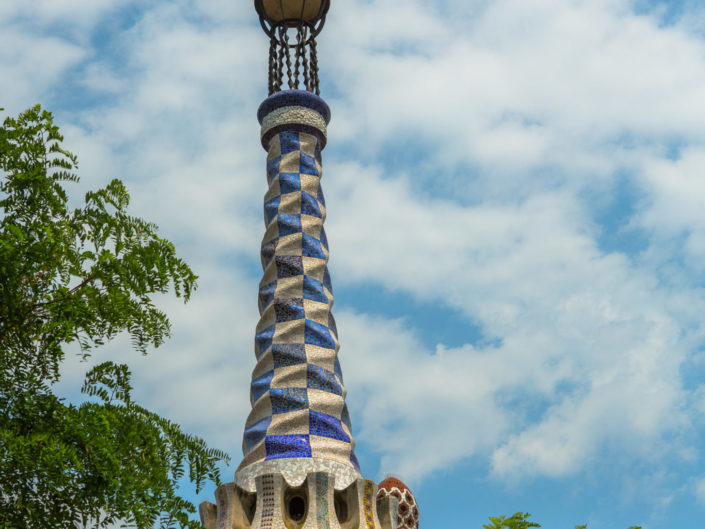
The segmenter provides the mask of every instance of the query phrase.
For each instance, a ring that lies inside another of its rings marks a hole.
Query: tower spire
[[[252,409],[246,422],[243,443],[244,457],[236,473],[236,483],[245,489],[254,490],[256,476],[280,472],[291,486],[299,486],[309,472],[325,471],[333,477],[336,488],[343,489],[360,476],[354,446],[338,354],[339,346],[335,321],[332,313],[333,291],[327,266],[329,251],[324,226],[326,207],[320,180],[322,175],[321,153],[326,141],[326,126],[330,118],[329,108],[321,98],[307,91],[285,91],[276,93],[265,100],[258,111],[262,144],[267,151],[267,177],[269,188],[264,198],[265,232],[261,247],[263,274],[259,289],[259,309],[261,317],[256,329],[255,352],[257,363],[253,372],[251,386]]]
[[[265,232],[261,247],[263,275],[259,285],[259,321],[254,335],[256,364],[252,374],[250,393],[252,409],[245,423],[242,447],[243,459],[235,473],[235,481],[216,488],[217,506],[205,501],[200,506],[201,520],[206,529],[397,529],[399,498],[390,493],[377,496],[377,484],[360,476],[340,364],[338,334],[332,313],[333,291],[327,266],[329,249],[324,227],[326,207],[321,185],[322,169],[321,153],[326,144],[330,110],[319,94],[315,36],[321,31],[330,0],[254,0],[263,29],[270,38],[269,73],[269,97],[259,106],[260,138],[267,155],[266,168],[268,189],[264,197]],[[285,74],[289,90],[281,90]]]

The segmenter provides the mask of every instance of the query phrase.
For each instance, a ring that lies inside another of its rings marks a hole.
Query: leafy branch
[[[77,407],[53,395],[51,385],[59,379],[65,346],[77,342],[85,359],[92,350],[124,331],[131,335],[133,347],[145,355],[149,346],[159,346],[170,335],[170,320],[153,304],[152,294],[172,292],[186,302],[196,288],[197,276],[177,254],[173,244],[157,234],[157,225],[128,215],[129,195],[123,183],[115,179],[104,188],[86,193],[82,208],[70,209],[64,183],[76,182],[77,157],[61,146],[63,139],[50,113],[37,105],[14,118],[5,118],[0,133],[0,527],[106,527],[119,522],[141,529],[153,528],[158,521],[162,527],[199,528],[189,517],[196,508],[178,494],[178,481],[187,474],[198,490],[208,481],[219,483],[218,462],[229,460],[226,453],[208,447],[202,439],[186,433],[176,424],[136,404],[131,397],[131,375],[126,365],[106,361],[87,372],[81,392],[92,398]]]

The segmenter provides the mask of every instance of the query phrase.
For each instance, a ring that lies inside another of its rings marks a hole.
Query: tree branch
[[[93,274],[86,278],[77,285],[71,289],[69,291],[68,295],[72,295],[75,293],[87,284],[97,278],[97,274]],[[31,311],[35,311],[37,308],[44,307],[51,304],[67,299],[68,296],[64,296],[62,297],[53,299],[49,301],[36,303],[32,306]]]

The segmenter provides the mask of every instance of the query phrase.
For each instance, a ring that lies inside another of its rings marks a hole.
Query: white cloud
[[[113,0],[94,0],[87,2],[80,0],[28,0],[21,2],[7,2],[0,5],[0,20],[25,24],[31,28],[40,28],[45,29],[49,27],[67,32],[73,36],[86,38],[93,27],[104,16],[119,5],[125,8],[129,7],[129,2]]]
[[[501,346],[478,350],[468,346],[436,355],[411,345],[415,338],[398,323],[347,317],[340,321],[341,341],[366,370],[349,384],[361,385],[366,398],[362,414],[363,434],[370,446],[380,447],[385,462],[415,476],[445,466],[455,459],[490,451],[494,473],[501,476],[546,474],[559,477],[583,469],[608,441],[619,453],[649,458],[663,446],[661,437],[688,426],[678,368],[689,352],[681,337],[680,308],[650,274],[621,255],[600,253],[583,217],[575,215],[583,206],[567,193],[536,195],[521,204],[482,204],[471,207],[413,194],[410,178],[382,178],[378,170],[353,164],[328,165],[326,178],[333,274],[339,283],[374,282],[459,309],[480,323],[489,336],[501,339]],[[531,424],[519,402],[545,399],[540,417]],[[408,437],[409,446],[398,449],[402,432]],[[702,308],[702,301],[691,295],[690,302]],[[468,395],[476,385],[482,398]],[[506,393],[518,395],[501,405]],[[566,393],[559,389],[565,384],[575,389]],[[464,442],[452,447],[453,438]]]
[[[703,177],[705,170],[705,146],[685,147],[675,160],[652,158],[645,162],[642,176],[644,188],[648,191],[648,202],[638,216],[632,220],[633,224],[647,229],[653,233],[656,240],[662,242],[664,246],[670,246],[669,241],[683,239],[682,248],[677,249],[684,254],[686,267],[697,276],[702,273],[705,254],[705,220],[702,213],[705,206],[705,181]],[[671,256],[661,256],[666,261]]]
[[[487,450],[510,427],[508,414],[493,402],[492,393],[499,382],[492,375],[501,370],[497,359],[474,350],[470,346],[457,350],[438,349],[433,356],[418,345],[417,337],[399,321],[382,320],[340,309],[337,314],[342,344],[341,357],[354,425],[361,430],[357,440],[382,455],[382,470],[390,472],[400,472],[414,481],[431,471],[451,463],[464,456]]]
[[[644,142],[658,151],[660,141],[674,135],[685,141],[698,141],[705,110],[698,88],[705,84],[703,41],[677,27],[660,27],[653,17],[631,15],[625,2],[533,2],[509,0],[484,4],[472,20],[452,14],[440,23],[425,3],[406,3],[405,12],[414,9],[427,17],[426,27],[440,29],[420,31],[413,24],[405,35],[409,51],[400,55],[390,53],[400,36],[377,29],[374,23],[352,29],[349,21],[356,10],[374,5],[376,20],[394,19],[396,5],[350,3],[344,13],[330,19],[331,32],[344,38],[333,39],[327,48],[324,64],[342,97],[334,108],[334,130],[345,140],[361,145],[363,152],[372,151],[376,157],[394,137],[417,139],[439,151],[437,168],[470,163],[486,175],[481,185],[504,197],[516,196],[517,187],[546,185],[546,178],[524,179],[531,171],[553,169],[561,175],[557,180],[564,185],[591,185],[625,164],[632,166],[630,139],[638,146]],[[369,49],[368,42],[382,42],[383,54]]]
[[[495,348],[477,349],[469,345],[457,348],[438,347],[434,352],[423,349],[413,331],[405,327],[404,321],[392,321],[339,310],[337,317],[343,345],[342,361],[355,424],[361,432],[357,440],[382,456],[382,470],[399,471],[414,480],[469,456],[491,457],[493,474],[511,481],[526,475],[564,476],[579,471],[592,463],[606,443],[625,461],[635,457],[652,458],[661,447],[659,436],[683,426],[686,417],[678,402],[677,362],[665,357],[669,344],[638,344],[639,328],[613,343],[614,331],[609,330],[583,347],[581,340],[557,339],[547,335],[546,322],[539,322],[536,329],[519,328],[506,336],[503,344]],[[531,405],[538,404],[541,411],[538,419],[529,417]],[[662,333],[654,332],[645,341],[657,341]],[[593,352],[602,347],[599,358]],[[635,349],[620,350],[624,345]]]
[[[64,73],[85,57],[87,51],[76,45],[52,36],[35,37],[11,27],[4,28],[0,22],[0,73],[1,105],[9,115],[13,115],[36,103],[47,96]]]

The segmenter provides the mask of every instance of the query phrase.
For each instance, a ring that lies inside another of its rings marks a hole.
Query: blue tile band
[[[275,94],[261,104],[258,115],[262,128],[262,141],[267,151],[267,179],[269,188],[264,198],[264,217],[266,229],[261,248],[263,272],[259,294],[260,320],[256,328],[255,349],[257,363],[252,376],[251,393],[252,410],[247,419],[243,439],[243,459],[236,473],[236,482],[250,491],[256,476],[284,469],[304,473],[325,471],[335,476],[335,488],[345,487],[359,476],[338,353],[339,347],[336,325],[332,314],[333,296],[328,267],[328,245],[323,224],[327,213],[321,187],[321,156],[330,112],[324,101],[310,92],[286,91]]]

